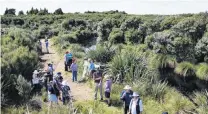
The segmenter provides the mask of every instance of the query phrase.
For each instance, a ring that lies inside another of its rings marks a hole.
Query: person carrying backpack
[[[142,100],[140,98],[138,93],[134,92],[132,96],[134,97],[132,99],[129,106],[129,110],[130,114],[142,114],[143,109]]]
[[[127,114],[129,110],[129,106],[132,98],[133,92],[131,89],[132,88],[128,85],[127,84],[124,88],[124,89],[121,94],[120,99],[123,100],[124,104],[124,114]]]
[[[64,105],[68,103],[69,103],[70,98],[70,94],[69,91],[70,93],[70,88],[65,80],[64,82],[63,80],[62,87],[62,100]]]
[[[53,80],[53,70],[52,63],[49,62],[48,65],[47,74],[50,82],[51,81]]]
[[[56,88],[56,84],[52,81],[51,80],[48,88],[49,97],[50,105],[51,108],[53,102],[57,103],[58,105],[58,98],[56,94],[56,90],[57,92]]]
[[[99,67],[97,71],[93,73],[93,77],[95,85],[95,97],[94,95],[95,99],[96,101],[97,99],[97,93],[99,88],[101,100],[103,100],[102,89],[102,74],[100,70],[100,69]]]

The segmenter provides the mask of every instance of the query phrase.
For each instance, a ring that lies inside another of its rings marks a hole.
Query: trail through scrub
[[[72,82],[71,75],[73,74],[69,73],[66,73],[64,70],[64,55],[59,55],[55,50],[52,44],[54,43],[49,39],[49,54],[46,53],[45,40],[43,39],[41,40],[42,44],[42,50],[44,54],[41,57],[42,60],[44,60],[43,65],[44,63],[44,70],[48,69],[47,68],[47,63],[49,62],[53,62],[54,67],[55,71],[55,73],[57,72],[61,72],[63,75],[65,81],[66,79],[71,89],[73,97],[76,101],[83,101],[92,100],[93,98],[93,94],[92,96],[93,90],[86,84],[80,83],[76,83]],[[81,74],[78,74],[78,78],[80,76]]]

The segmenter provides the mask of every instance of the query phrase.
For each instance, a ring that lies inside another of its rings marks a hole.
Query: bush
[[[31,93],[32,89],[31,87],[31,83],[27,82],[24,78],[24,76],[23,78],[20,74],[17,79],[17,81],[16,86],[15,86],[18,91],[18,93],[21,97],[23,102],[27,102],[31,97]]]
[[[96,50],[91,50],[87,53],[87,57],[92,59],[98,62],[106,63],[110,61],[114,55],[114,50],[107,49],[104,47],[100,45],[97,45],[96,48]]]

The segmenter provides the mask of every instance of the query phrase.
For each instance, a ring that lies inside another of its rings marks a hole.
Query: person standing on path
[[[39,39],[38,41],[38,48],[41,55],[42,55],[42,43]]]
[[[94,71],[95,73],[95,65],[93,60],[91,60],[89,66],[89,73],[92,79],[93,76]]]
[[[76,60],[74,60],[70,67],[70,68],[72,72],[72,79],[73,83],[75,81],[77,81],[77,73],[78,67],[76,63]]]
[[[93,73],[93,77],[95,85],[95,97],[94,95],[95,98],[93,99],[97,100],[97,96],[98,88],[100,92],[100,96],[101,100],[103,100],[102,89],[102,74],[100,70],[100,69],[99,67],[97,71]]]
[[[124,88],[124,91],[122,91],[120,99],[123,100],[124,104],[124,114],[127,114],[129,110],[129,106],[132,98],[133,92],[131,89],[132,88],[128,85],[127,84]]]
[[[86,57],[84,60],[83,68],[84,67],[83,73],[82,76],[83,81],[84,80],[87,74],[89,63]]]
[[[142,100],[140,98],[138,93],[134,92],[132,96],[133,96],[133,97],[130,103],[129,108],[130,114],[142,114],[143,109]]]
[[[65,71],[68,71],[68,67],[70,67],[72,63],[72,59],[73,57],[72,53],[71,53],[67,51],[64,56],[65,64]]]
[[[33,88],[34,86],[33,90],[35,93],[36,94],[40,92],[41,90],[40,84],[38,76],[39,73],[36,69],[33,73],[32,80]]]
[[[49,97],[50,105],[51,108],[53,102],[57,103],[58,105],[58,96],[56,95],[56,91],[57,91],[55,86],[57,85],[52,81],[51,80],[48,88]]]
[[[64,105],[68,103],[69,103],[70,98],[70,94],[69,91],[70,93],[70,88],[66,81],[63,81],[62,84],[62,100]]]
[[[46,48],[46,52],[49,53],[49,48],[48,50],[49,44],[48,39],[46,39],[45,42]]]
[[[112,81],[110,76],[108,75],[106,76],[105,89],[105,98],[107,99],[107,103],[109,107],[111,105],[110,102],[110,96],[112,85]]]

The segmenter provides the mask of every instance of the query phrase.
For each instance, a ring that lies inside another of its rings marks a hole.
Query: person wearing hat
[[[47,75],[49,79],[49,81],[52,81],[53,79],[53,71],[52,64],[53,63],[49,62],[48,63]]]
[[[98,88],[100,92],[100,96],[101,100],[103,100],[102,87],[102,73],[100,69],[99,70],[99,67],[97,71],[93,73],[93,77],[95,85],[95,92],[94,99],[97,100],[97,96]]]
[[[132,99],[129,106],[129,110],[130,114],[142,114],[143,109],[142,100],[140,98],[138,93],[136,92],[134,92],[132,96],[134,97]]]
[[[107,100],[108,106],[110,106],[110,96],[112,85],[112,81],[110,76],[109,75],[105,75],[107,76],[104,78],[106,78],[105,87],[105,97]]]
[[[70,93],[69,95],[70,89],[69,85],[68,85],[66,80],[62,82],[62,100],[64,105],[68,103],[70,99]]]
[[[132,88],[128,85],[127,84],[124,88],[124,91],[122,91],[120,99],[123,100],[124,104],[124,114],[127,114],[129,110],[129,106],[132,98],[133,92],[131,89]]]
[[[40,85],[38,76],[39,72],[36,70],[34,70],[32,78],[32,82],[34,89],[33,87],[33,91],[36,93],[39,92],[40,88]]]

